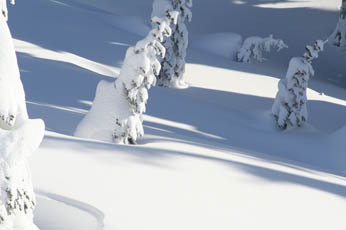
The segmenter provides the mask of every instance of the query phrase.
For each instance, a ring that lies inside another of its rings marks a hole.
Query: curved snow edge
[[[83,202],[79,201],[63,196],[47,192],[39,189],[35,189],[35,193],[36,195],[46,197],[65,204],[69,206],[71,206],[86,212],[95,217],[95,218],[97,222],[97,230],[103,230],[104,228],[104,220],[105,216],[103,212],[95,207]]]

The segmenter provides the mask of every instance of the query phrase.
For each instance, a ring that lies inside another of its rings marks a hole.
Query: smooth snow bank
[[[234,60],[236,59],[236,55],[239,50],[241,47],[242,43],[242,39],[241,35],[234,33],[229,32],[225,33],[218,33],[203,35],[196,36],[191,44],[191,47],[197,49],[216,55]]]
[[[113,135],[117,117],[121,120],[130,117],[130,109],[128,103],[123,95],[120,95],[121,92],[115,88],[114,82],[101,81],[97,86],[96,95],[94,101],[90,110],[85,117],[80,123],[76,129],[74,136],[80,137],[104,141],[109,142],[113,142]]]
[[[279,164],[272,158],[265,160],[259,153],[255,158],[229,149],[222,150],[220,145],[197,144],[189,141],[180,142],[173,138],[168,140],[164,137],[157,141],[140,146],[112,145],[81,140],[48,132],[42,147],[33,159],[33,174],[39,187],[49,191],[86,202],[102,210],[105,214],[105,229],[110,230],[116,229],[129,230],[147,229],[156,230],[196,229],[205,230],[215,229],[220,230],[236,229],[240,230],[261,229],[273,229],[290,230],[295,229],[344,230],[344,214],[346,210],[346,200],[345,179],[289,164]],[[149,135],[148,139],[161,137]],[[65,170],[60,170],[62,164]]]

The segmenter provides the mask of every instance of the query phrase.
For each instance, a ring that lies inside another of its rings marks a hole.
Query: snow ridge
[[[100,210],[95,207],[83,202],[73,199],[63,196],[38,189],[35,189],[35,193],[40,196],[46,197],[60,202],[70,206],[72,206],[76,208],[84,211],[95,217],[97,221],[97,230],[101,230],[104,229],[104,224],[105,214]]]

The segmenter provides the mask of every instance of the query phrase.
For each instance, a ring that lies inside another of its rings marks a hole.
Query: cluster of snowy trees
[[[130,47],[127,51],[119,78],[113,83],[101,81],[98,86],[92,108],[78,126],[74,135],[84,137],[119,143],[136,143],[137,138],[143,136],[144,132],[142,124],[143,120],[142,116],[145,111],[148,98],[148,89],[158,81],[159,86],[170,87],[185,87],[186,85],[183,78],[186,52],[188,41],[188,34],[185,23],[186,19],[191,21],[192,15],[190,8],[192,4],[191,0],[154,0],[153,6],[152,19],[153,30],[149,33],[147,37],[137,43],[134,47]],[[306,105],[307,100],[306,93],[309,78],[314,75],[312,60],[318,57],[318,52],[322,51],[326,42],[319,40],[312,46],[307,46],[303,57],[296,57],[291,60],[287,71],[286,78],[279,81],[279,90],[272,108],[272,113],[278,126],[282,129],[302,126],[307,120],[308,115]],[[271,35],[265,38],[257,37],[248,37],[237,54],[237,61],[249,63],[253,59],[260,61],[264,61],[263,52],[268,52],[273,48],[279,50],[289,47],[280,39],[275,39]],[[341,8],[340,19],[334,32],[331,36],[335,45],[344,47],[346,30],[345,17],[345,0]]]
[[[44,124],[42,120],[38,119],[33,120],[29,119],[26,107],[24,90],[21,80],[12,38],[7,23],[8,13],[5,0],[0,0],[1,11],[0,20],[0,229],[7,230],[11,230],[15,229],[22,230],[33,230],[37,229],[33,222],[33,212],[35,205],[35,196],[33,191],[27,159],[39,146],[44,135]]]
[[[185,66],[185,59],[188,42],[188,34],[185,24],[185,20],[191,20],[192,14],[189,8],[193,5],[191,0],[155,0],[152,21],[152,29],[145,38],[139,41],[135,46],[128,49],[120,75],[116,81],[111,83],[103,81],[98,84],[95,100],[90,111],[77,128],[75,135],[120,143],[136,143],[137,138],[144,134],[142,123],[148,97],[148,91],[151,86],[155,85],[158,77],[161,86],[178,88],[187,87],[183,77]],[[0,0],[1,15],[0,20],[0,190],[0,229],[34,230],[38,228],[33,224],[33,212],[35,205],[35,196],[33,191],[27,159],[39,146],[44,134],[44,124],[42,120],[33,120],[29,119],[26,108],[24,91],[21,80],[11,34],[7,25],[8,13],[6,0]]]
[[[303,126],[308,117],[308,113],[306,105],[307,101],[306,91],[309,78],[315,74],[312,65],[312,60],[318,58],[319,52],[323,51],[325,45],[328,41],[317,40],[312,46],[306,46],[306,51],[302,57],[295,57],[291,59],[286,75],[286,78],[279,81],[278,86],[279,90],[276,96],[272,109],[272,113],[279,128],[283,129]],[[346,0],[342,0],[342,4],[340,10],[340,16],[334,31],[329,38],[329,43],[338,47],[346,47]]]
[[[77,136],[124,144],[135,144],[137,139],[144,134],[142,122],[149,96],[147,91],[158,81],[158,86],[182,88],[187,87],[184,77],[186,51],[188,44],[188,33],[185,22],[191,20],[192,16],[191,9],[193,0],[154,0],[152,16],[152,29],[145,38],[137,42],[135,46],[128,48],[120,74],[116,81],[112,82],[101,81],[97,86],[96,95],[91,109],[77,127],[75,134]],[[40,146],[44,133],[44,124],[42,120],[31,120],[28,116],[25,101],[25,94],[21,80],[11,34],[7,24],[8,14],[6,0],[0,0],[1,13],[0,18],[0,229],[11,229],[34,230],[38,228],[33,224],[33,210],[35,206],[35,196],[33,191],[27,159]],[[295,57],[291,59],[285,78],[279,81],[279,90],[272,108],[272,113],[278,126],[282,129],[302,126],[307,120],[308,115],[306,105],[307,101],[306,92],[309,78],[314,75],[312,60],[318,57],[319,52],[323,51],[326,41],[318,40],[311,46],[306,46],[306,51],[302,57]],[[281,40],[275,39],[272,35],[266,38],[252,37],[245,40],[237,55],[237,61],[248,62],[252,59],[263,61],[263,51],[269,52],[273,47],[279,50],[288,46]],[[342,4],[339,21],[329,40],[336,46],[346,46],[346,0],[342,0]]]
[[[143,124],[143,114],[146,109],[146,105],[148,98],[148,91],[150,87],[156,84],[157,78],[162,86],[171,87],[186,87],[183,77],[187,44],[187,30],[184,23],[185,19],[191,19],[191,12],[188,7],[192,6],[191,0],[155,0],[153,6],[152,29],[144,39],[139,41],[134,47],[128,48],[120,74],[116,81],[112,83],[102,81],[98,84],[94,101],[91,109],[78,126],[75,132],[75,136],[90,138],[111,142],[128,144],[126,143],[135,144],[137,139],[144,135]]]

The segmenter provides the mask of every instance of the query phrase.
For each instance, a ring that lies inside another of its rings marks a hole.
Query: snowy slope
[[[95,93],[97,83],[101,80],[113,80],[118,74],[127,48],[143,37],[147,30],[152,5],[150,0],[134,1],[57,0],[51,1],[36,0],[32,1],[18,1],[16,6],[10,8],[10,27],[14,36],[30,116],[45,119],[47,129],[46,136],[39,150],[31,159],[34,186],[43,194],[36,217],[37,223],[42,229],[58,229],[51,217],[40,210],[48,210],[49,206],[60,213],[79,213],[74,208],[81,209],[77,219],[66,219],[66,226],[59,229],[69,229],[83,220],[93,222],[102,221],[106,229],[270,229],[344,229],[344,218],[346,211],[346,157],[344,148],[346,91],[343,77],[346,71],[340,63],[345,57],[346,53],[329,47],[315,64],[316,76],[310,83],[308,108],[310,113],[310,125],[300,130],[280,131],[275,128],[269,112],[277,90],[277,81],[285,75],[289,58],[302,55],[304,46],[315,39],[327,37],[334,28],[338,15],[339,0],[293,1],[257,1],[196,0],[193,9],[193,22],[189,26],[191,37],[186,74],[191,87],[185,90],[154,88],[150,90],[149,102],[144,124],[146,136],[135,146],[114,145],[72,137],[75,127],[89,109]],[[239,34],[243,39],[251,35],[267,36],[272,33],[286,42],[290,48],[277,53],[270,53],[268,62],[250,64],[236,63],[226,58],[224,48],[233,49],[225,40],[230,32]],[[200,48],[201,41],[213,47],[223,46],[212,51]],[[57,202],[49,202],[44,194]],[[77,201],[88,206],[76,206]],[[99,209],[102,215],[93,215]]]

